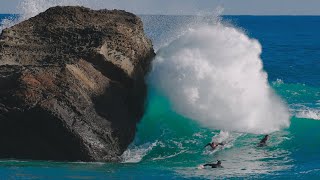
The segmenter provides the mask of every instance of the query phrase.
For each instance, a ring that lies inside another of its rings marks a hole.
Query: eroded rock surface
[[[134,138],[137,123],[143,114],[146,95],[146,87],[144,78],[149,69],[154,53],[151,41],[144,35],[142,21],[136,16],[128,12],[117,10],[102,10],[96,11],[81,7],[54,7],[30,19],[3,31],[0,38],[0,158],[83,161],[116,161]]]

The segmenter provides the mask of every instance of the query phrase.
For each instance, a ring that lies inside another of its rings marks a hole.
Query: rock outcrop
[[[146,95],[146,86],[144,78],[150,67],[151,61],[155,54],[150,40],[144,35],[142,21],[133,14],[119,10],[102,10],[96,11],[81,7],[53,7],[35,17],[2,31],[0,38],[0,158],[8,158],[67,161],[117,161],[119,157],[133,140],[137,123],[143,115]]]

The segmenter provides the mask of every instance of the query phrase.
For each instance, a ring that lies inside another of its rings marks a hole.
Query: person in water
[[[260,142],[258,146],[261,147],[266,146],[266,144],[269,138],[269,135],[265,135],[264,137]]]
[[[211,168],[223,168],[222,164],[221,166],[221,161],[218,160],[216,164],[205,164],[204,163],[203,168],[207,166],[211,166]]]
[[[219,145],[224,146],[224,143],[220,143],[212,142],[213,143],[209,143],[203,147],[206,148],[208,146],[209,146],[213,149],[211,150],[215,150]]]

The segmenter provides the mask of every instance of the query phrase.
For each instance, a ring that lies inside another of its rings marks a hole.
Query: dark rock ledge
[[[117,10],[102,10],[96,11],[81,7],[54,7],[34,17],[3,31],[0,37],[0,158],[7,158],[66,161],[116,161],[132,141],[135,135],[136,125],[143,114],[146,95],[146,86],[144,78],[150,67],[151,61],[155,54],[150,40],[144,35],[142,21],[136,16],[128,12]]]

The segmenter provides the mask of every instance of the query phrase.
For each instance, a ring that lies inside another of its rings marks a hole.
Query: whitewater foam
[[[123,163],[136,163],[140,162],[143,158],[145,156],[156,146],[157,146],[159,142],[157,141],[153,143],[146,143],[142,145],[138,146],[132,145],[122,154],[120,158],[121,158]]]
[[[223,146],[219,146],[214,150],[210,149],[212,148],[207,148],[202,154],[208,155],[209,154],[213,154],[222,149],[228,149],[233,147],[236,140],[236,139],[242,135],[242,133],[230,133],[226,131],[220,131],[220,133],[212,137],[212,142],[221,143],[225,144]]]
[[[289,109],[290,107],[290,112],[291,116],[296,116],[294,117],[306,119],[320,120],[320,108],[317,102],[317,100],[314,104],[314,102],[309,102],[293,104],[290,104]]]
[[[230,133],[226,131],[219,131],[221,132],[213,137],[212,138],[212,142],[216,142],[221,143],[227,141],[230,137]]]
[[[220,22],[211,25],[205,24],[194,28],[190,28],[183,34],[166,46],[159,50],[153,64],[153,68],[148,78],[148,83],[160,91],[165,96],[170,99],[172,107],[177,113],[197,121],[204,126],[215,129],[220,129],[228,131],[233,131],[255,133],[270,133],[289,126],[289,114],[286,106],[270,87],[267,80],[267,75],[263,70],[262,62],[260,58],[261,50],[261,46],[257,40],[251,39],[241,31],[231,26],[227,26]]]
[[[295,116],[299,118],[304,118],[309,119],[320,120],[320,109],[319,109],[305,108],[307,109],[299,110],[298,113],[297,111]]]

